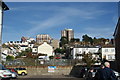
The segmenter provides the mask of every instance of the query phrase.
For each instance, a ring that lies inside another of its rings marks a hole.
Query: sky
[[[87,34],[91,37],[95,37],[98,38],[102,37],[107,38],[113,38],[113,33],[114,33],[118,18],[118,3],[116,2],[6,2],[6,3],[10,10],[4,12],[3,23],[3,27],[2,40],[3,44],[4,42],[13,41],[20,41],[22,36],[36,38],[36,35],[41,34],[48,34],[54,39],[60,39],[61,35],[61,30],[68,29],[73,29],[74,31],[74,37],[76,38],[80,38],[81,41],[82,39],[82,35]]]

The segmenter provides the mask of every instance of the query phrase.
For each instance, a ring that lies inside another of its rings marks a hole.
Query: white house
[[[33,43],[30,43],[29,42],[28,47],[32,49],[34,46],[34,44]]]
[[[109,47],[105,48],[102,48],[102,60],[104,58],[109,61],[114,61],[115,59],[115,47]]]
[[[73,59],[77,59],[75,58],[80,59],[82,59],[82,54],[85,53],[85,54],[88,53],[92,53],[93,55],[93,57],[95,57],[94,53],[99,53],[99,48],[88,48],[82,47],[80,48],[73,48],[72,52],[71,53]],[[78,55],[79,55],[79,56],[78,57]],[[80,57],[80,55],[81,55],[81,56]]]
[[[8,41],[10,42],[6,42],[5,45],[28,45],[28,42],[16,41]]]
[[[101,53],[102,57],[102,59],[105,59],[109,61],[114,61],[115,59],[115,48],[113,47],[109,47],[95,48],[88,48],[83,47],[79,48],[73,48],[72,52],[71,50],[72,59],[82,59],[82,54],[85,53],[93,53],[93,55],[91,56],[96,57],[96,59],[100,57],[96,55],[100,53]]]
[[[40,46],[33,47],[32,51],[33,53],[42,54],[46,54],[48,56],[53,56],[54,55],[53,52],[53,47],[51,46],[46,42],[42,43],[44,44],[38,45]]]
[[[6,60],[7,54],[3,53],[1,53],[1,60],[5,62]]]
[[[37,54],[38,54],[38,46],[34,46],[32,49],[32,53]]]
[[[21,45],[20,48],[21,51],[25,51],[28,47],[27,45]]]
[[[16,50],[15,48],[11,47],[7,48],[2,48],[1,51],[2,53],[12,56],[17,57],[15,56],[17,51]]]
[[[7,57],[10,50],[11,49],[5,48],[3,49],[2,47],[1,59],[2,61],[6,61],[6,57]]]
[[[6,61],[6,58],[8,55],[16,57],[17,56],[16,53],[16,49],[15,52],[13,47],[9,47],[11,48],[2,48],[1,51],[2,52],[1,55],[1,59],[2,61]]]
[[[28,41],[26,42],[31,42],[36,40],[34,38],[30,38],[26,40]]]

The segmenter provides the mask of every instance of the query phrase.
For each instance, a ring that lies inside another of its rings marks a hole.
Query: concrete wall
[[[48,66],[30,66],[32,67],[28,66],[30,67],[24,67],[27,69],[28,75],[67,75],[78,76],[80,71],[80,66],[56,66],[56,70],[55,68],[54,72],[48,72]],[[9,68],[17,68],[15,67],[10,67],[9,65]],[[8,66],[7,65],[7,67],[8,67]],[[17,67],[18,67],[18,66],[17,65]]]

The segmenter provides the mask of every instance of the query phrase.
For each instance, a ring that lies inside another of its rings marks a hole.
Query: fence
[[[29,59],[22,59],[20,60],[8,61],[4,63],[5,65],[12,66],[12,65],[15,66],[19,66],[17,65],[22,66],[46,66],[51,65],[60,66],[58,65],[63,66],[69,66],[74,65],[78,63],[81,63],[79,64],[83,65],[82,62],[83,61],[78,60],[64,59],[55,59],[47,60],[43,60]]]

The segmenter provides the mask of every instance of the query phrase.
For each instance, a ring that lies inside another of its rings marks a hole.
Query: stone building
[[[36,38],[36,42],[40,44],[44,42],[52,43],[51,42],[52,38],[47,34],[39,34],[41,35],[37,35]]]

